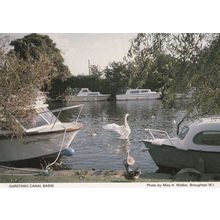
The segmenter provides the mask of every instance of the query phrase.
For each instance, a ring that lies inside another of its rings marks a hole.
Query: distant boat
[[[110,98],[110,94],[102,94],[99,92],[92,92],[87,88],[82,88],[77,95],[66,95],[65,97],[65,101],[69,102],[80,101],[78,102],[100,101],[105,101],[109,99]]]
[[[216,117],[212,117],[208,118],[205,118],[195,121],[187,126],[184,126],[176,138],[171,138],[166,131],[151,129],[145,129],[151,137],[143,141],[153,159],[159,168],[160,171],[174,170],[178,171],[184,168],[192,168],[200,171],[206,173],[216,173],[220,172],[220,118]],[[165,137],[160,136],[164,133]]]
[[[40,161],[43,160],[44,162],[49,161],[53,161],[59,157],[72,155],[74,149],[69,149],[70,146],[74,138],[83,125],[82,123],[76,122],[62,123],[58,118],[61,112],[65,110],[82,107],[84,105],[79,105],[67,107],[62,108],[50,111],[47,104],[43,104],[42,100],[38,99],[35,106],[36,113],[31,120],[21,122],[17,121],[23,129],[24,134],[22,138],[18,138],[12,133],[14,132],[3,129],[0,130],[0,164],[8,164],[13,165],[28,164],[32,165],[32,162]],[[57,118],[52,112],[58,112]]]
[[[181,93],[177,93],[176,95],[176,99],[191,99],[192,97],[192,93],[187,94]]]
[[[196,88],[195,87],[191,87],[187,92],[181,93],[176,93],[176,99],[192,99],[193,95],[193,94],[196,90]]]
[[[136,100],[153,99],[160,99],[160,93],[151,91],[150,89],[128,89],[125,94],[116,95],[116,100]]]

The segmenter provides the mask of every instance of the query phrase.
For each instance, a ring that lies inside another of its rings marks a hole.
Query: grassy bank
[[[55,183],[102,183],[109,182],[114,183],[121,182],[119,183],[134,182],[162,182],[185,181],[220,181],[220,174],[206,174],[198,175],[186,173],[182,174],[173,175],[161,173],[145,173],[140,176],[137,180],[129,180],[125,178],[123,171],[97,171],[87,170],[89,171],[81,170],[62,170],[58,171],[51,171],[48,173],[34,173],[36,174],[24,172],[23,173],[16,171],[5,172],[0,174],[0,183],[48,183],[46,182]]]
[[[7,174],[0,175],[0,182],[3,183],[28,183],[32,182],[34,183],[38,182],[41,183],[45,182],[64,183],[76,183],[83,182],[81,183],[90,182],[131,182],[160,181],[170,181],[170,175],[166,174],[160,175],[162,174],[143,174],[139,179],[135,180],[129,180],[125,178],[124,173],[123,171],[91,171],[77,170],[79,171],[70,170],[66,171],[62,170],[63,171],[54,171],[50,172],[46,175],[38,174],[32,175],[34,174],[21,174],[17,173],[11,174]]]

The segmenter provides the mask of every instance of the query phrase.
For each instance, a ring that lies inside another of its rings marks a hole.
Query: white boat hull
[[[64,135],[64,132],[56,133],[51,133],[51,132],[47,134],[33,135],[27,136],[21,139],[13,138],[14,139],[7,138],[1,139],[0,144],[0,163],[5,162],[9,162],[18,161],[36,158],[43,157],[45,156],[54,154],[59,152],[60,150]],[[76,135],[78,131],[79,130],[75,130],[75,131],[66,132],[65,139],[65,140],[62,146],[62,150],[63,150],[69,147],[72,141]]]
[[[154,94],[149,94],[137,95],[133,95],[129,94],[129,95],[124,94],[120,95],[116,95],[116,100],[126,101],[133,100],[149,100],[156,99],[160,99],[160,94],[156,93]]]
[[[99,101],[107,101],[110,97],[110,95],[93,96],[75,96],[69,95],[71,96],[65,96],[65,101],[70,102],[84,102]]]

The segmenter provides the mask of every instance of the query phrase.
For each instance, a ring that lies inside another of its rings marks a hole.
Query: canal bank
[[[180,181],[187,182],[216,182],[220,181],[220,174],[202,174],[200,175],[191,173],[187,173],[177,174],[173,175],[164,173],[143,173],[138,179],[134,180],[130,180],[125,178],[125,171],[115,171],[107,170],[103,171],[99,170],[64,170],[44,172],[41,171],[32,173],[25,172],[21,173],[18,169],[13,171],[5,171],[0,173],[0,183],[110,183],[143,182],[182,182]]]

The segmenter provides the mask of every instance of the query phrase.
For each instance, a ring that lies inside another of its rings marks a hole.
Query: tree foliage
[[[102,76],[102,71],[98,65],[91,65],[90,67],[91,75],[96,76],[98,78]]]
[[[9,44],[14,47],[12,51],[10,52],[15,52],[16,56],[20,59],[26,60],[30,57],[31,57],[33,61],[39,60],[40,57],[45,53],[52,64],[53,68],[50,73],[54,76],[54,78],[50,88],[47,83],[43,86],[45,90],[49,91],[50,96],[54,98],[58,96],[63,93],[63,90],[60,90],[59,87],[54,88],[56,87],[53,86],[57,86],[57,81],[62,80],[60,81],[65,81],[71,74],[68,67],[64,64],[64,60],[61,54],[61,52],[56,46],[56,45],[48,35],[33,34],[29,34],[20,39],[16,39]]]
[[[66,91],[79,88],[88,88],[92,91],[98,91],[104,93],[106,93],[107,92],[105,84],[105,79],[99,77],[95,75],[80,75],[76,76],[72,76],[67,79],[64,83],[64,85],[63,85]]]
[[[140,33],[133,39],[129,50],[123,61],[116,62],[116,61],[111,62],[107,67],[102,70],[96,65],[91,65],[90,70],[91,75],[87,76],[82,75],[76,76],[71,76],[67,68],[63,63],[63,59],[60,52],[52,41],[48,36],[32,34],[12,42],[15,51],[19,58],[26,59],[27,54],[31,54],[31,58],[38,59],[39,55],[46,52],[56,69],[57,77],[52,81],[52,85],[50,92],[53,96],[62,95],[67,88],[87,87],[93,91],[100,91],[103,93],[109,93],[113,95],[124,92],[128,88],[148,88],[162,92],[164,102],[172,105],[176,97],[176,93],[186,93],[193,90],[193,98],[188,106],[190,111],[217,113],[219,110],[219,50],[220,39],[219,34],[178,33],[180,34],[159,34],[161,33],[150,34]]]
[[[196,64],[193,69],[195,69],[194,74],[191,74],[189,78],[189,82],[195,89],[194,96],[190,107],[196,109],[196,112],[203,113],[208,114],[206,113],[213,114],[219,114],[220,108],[220,35],[215,35],[211,37],[212,41],[203,48],[198,55],[198,60]]]
[[[65,82],[65,83],[64,87],[73,89],[76,88],[88,88],[92,91],[98,91],[102,93],[107,93],[112,95],[113,96],[117,94],[118,93],[124,92],[129,86],[130,78],[130,74],[131,70],[128,67],[128,65],[122,62],[112,62],[103,70],[102,70],[97,66],[95,65],[91,66],[91,75],[84,75],[72,76],[68,78]]]
[[[154,88],[159,87],[163,95],[163,101],[169,104],[173,104],[177,93],[187,93],[192,90],[193,94],[193,98],[188,106],[188,110],[197,114],[211,113],[215,114],[219,112],[220,108],[219,86],[220,68],[219,64],[220,56],[220,48],[219,46],[220,38],[219,34],[208,34],[186,33],[179,34],[138,34],[136,38],[133,39],[131,47],[128,53],[128,59],[132,62],[134,67],[133,78],[140,82],[143,86],[147,87],[154,86]]]
[[[133,68],[132,73],[132,80],[131,87],[147,87],[151,89],[158,89],[162,87],[165,82],[169,81],[170,75],[170,70],[173,64],[170,54],[167,53],[166,43],[169,39],[169,34],[138,34],[136,38],[132,42],[130,49],[128,52],[127,59],[128,62],[132,63]]]
[[[104,69],[104,74],[106,81],[106,88],[107,88],[109,92],[110,90],[112,95],[116,95],[116,94],[120,93],[129,86],[130,74],[130,70],[129,70],[127,65],[122,62],[112,62],[111,64]]]
[[[22,121],[26,121],[30,120],[35,112],[34,105],[38,95],[39,91],[45,82],[49,83],[52,77],[51,70],[53,67],[47,55],[40,55],[37,61],[30,56],[25,59],[17,56],[13,53],[6,54],[0,50],[0,129],[4,129],[13,131],[18,136],[22,134],[23,130],[21,126]]]

